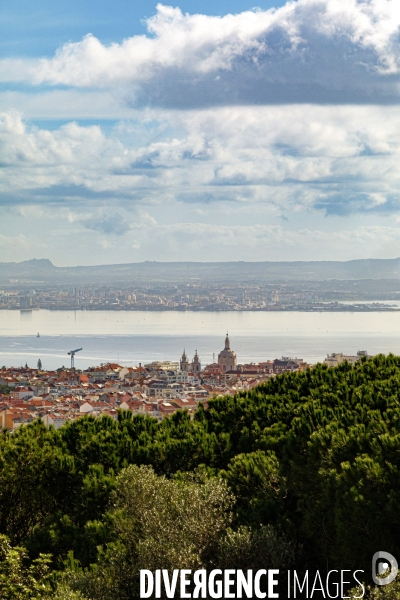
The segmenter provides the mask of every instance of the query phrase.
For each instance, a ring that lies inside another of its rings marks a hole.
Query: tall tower
[[[189,365],[186,354],[185,349],[184,349],[180,362],[180,370],[188,372],[189,370]]]
[[[196,350],[191,367],[192,372],[196,374],[201,372],[201,364],[200,359],[197,352],[197,348]]]
[[[237,364],[237,360],[236,353],[230,349],[230,342],[228,332],[225,339],[225,348],[219,353],[218,358],[218,363],[222,368],[224,372],[236,369]]]

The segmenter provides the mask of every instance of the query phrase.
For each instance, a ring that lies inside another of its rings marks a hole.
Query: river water
[[[323,360],[328,353],[339,352],[354,354],[359,350],[367,350],[370,354],[394,352],[400,354],[400,312],[169,312],[134,311],[130,312],[98,311],[57,311],[35,310],[27,312],[0,310],[0,366],[36,365],[40,357],[44,369],[52,369],[69,364],[68,350],[83,348],[75,357],[76,368],[83,368],[109,361],[127,365],[135,365],[156,360],[179,360],[185,347],[190,360],[197,348],[202,364],[211,363],[224,346],[225,333],[229,332],[231,347],[237,354],[238,362],[255,362],[285,356],[299,357],[311,363]]]

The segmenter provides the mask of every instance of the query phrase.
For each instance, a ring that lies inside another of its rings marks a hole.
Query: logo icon
[[[381,551],[374,554],[372,561],[372,577],[375,584],[381,586],[386,585],[394,581],[398,573],[398,564],[394,556],[389,553]],[[384,577],[381,576],[388,571],[390,570],[388,575]]]

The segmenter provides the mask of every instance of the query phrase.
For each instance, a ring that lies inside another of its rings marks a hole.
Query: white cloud
[[[330,245],[339,243],[344,244],[353,244],[355,237],[360,244],[367,244],[373,241],[380,240],[384,237],[400,240],[400,228],[383,226],[364,226],[357,229],[345,229],[335,232],[306,228],[294,231],[278,225],[215,225],[207,223],[177,223],[146,227],[145,236],[151,232],[152,236],[157,235],[162,237],[164,241],[168,238],[191,244],[195,247],[199,245],[207,246],[211,242],[218,246],[232,246],[233,242],[243,244],[247,246],[258,246],[261,242],[267,246],[276,244],[300,247],[304,241],[321,243],[329,241]]]
[[[361,257],[376,256],[383,245],[391,250],[396,257],[398,245],[400,241],[400,228],[388,226],[360,226],[355,229],[348,228],[338,231],[327,231],[322,229],[302,228],[295,230],[278,225],[226,225],[196,222],[185,223],[176,222],[171,224],[153,225],[142,225],[141,229],[127,234],[126,246],[131,245],[135,248],[140,248],[143,257],[150,257],[154,251],[159,260],[171,259],[183,250],[186,260],[314,260],[317,253],[319,260],[342,259],[349,255]]]
[[[287,212],[289,220],[274,219],[268,206],[259,205],[252,219],[251,214],[256,205],[250,204],[246,208],[238,206],[232,211],[223,202],[216,205],[207,217],[197,214],[195,206],[171,202],[161,211],[156,205],[148,211],[140,207],[130,211],[119,206],[118,214],[113,206],[85,205],[74,209],[47,207],[45,211],[35,211],[32,206],[22,217],[19,210],[8,211],[7,229],[11,234],[0,236],[0,245],[7,260],[28,258],[33,255],[50,256],[57,264],[113,262],[125,262],[146,260],[313,260],[317,255],[319,260],[344,260],[350,257],[397,257],[400,238],[400,228],[396,218],[383,215],[379,217],[350,217],[346,222],[341,218],[326,219],[317,214],[306,213],[299,219],[293,218],[293,213]],[[22,233],[13,235],[14,224]],[[123,232],[116,226],[130,225]]]
[[[329,212],[342,214],[358,211],[397,211],[400,207],[400,174],[398,168],[400,141],[400,116],[396,107],[358,106],[325,107],[321,106],[296,105],[267,107],[227,107],[211,110],[175,112],[154,111],[152,120],[171,125],[166,128],[154,126],[158,130],[157,139],[143,134],[142,145],[138,145],[137,129],[121,122],[107,136],[100,126],[82,126],[72,121],[52,131],[27,125],[16,112],[4,113],[0,118],[0,142],[2,146],[2,180],[0,184],[0,202],[4,204],[56,204],[67,207],[93,202],[117,207],[164,205],[177,201],[201,204],[225,201],[252,205],[259,203],[269,205],[273,215],[286,210],[309,210],[316,206]],[[129,226],[110,221],[103,214],[97,224],[101,230],[128,231]]]
[[[12,254],[17,255],[22,251],[29,251],[31,252],[40,249],[47,248],[46,242],[37,240],[34,235],[28,236],[21,233],[17,233],[14,235],[8,235],[0,234],[0,247],[2,250],[2,255],[5,256]]]
[[[399,102],[400,44],[399,38],[400,9],[396,0],[296,0],[278,9],[249,11],[235,15],[229,14],[222,17],[183,14],[180,9],[158,4],[156,15],[147,21],[149,35],[135,36],[106,46],[90,34],[79,42],[66,44],[58,50],[53,58],[27,61],[7,59],[0,62],[0,78],[4,81],[18,80],[37,84],[74,86],[80,88],[120,88],[119,95],[130,104],[185,108],[215,105],[293,102]]]
[[[323,257],[363,256],[384,251],[398,253],[399,232],[395,214],[400,212],[400,112],[400,6],[398,0],[297,0],[275,10],[256,10],[220,17],[184,14],[179,9],[158,5],[156,16],[147,21],[148,34],[105,46],[93,36],[62,46],[51,59],[8,59],[0,61],[0,80],[26,83],[0,94],[0,136],[1,158],[0,203],[3,207],[1,248],[28,258],[38,240],[57,252],[73,239],[77,258],[92,251],[92,262],[110,253],[120,261],[131,259],[177,259],[183,246],[193,258],[279,259]],[[28,119],[68,119],[63,125],[33,126]],[[31,233],[30,223],[36,223],[37,233]],[[90,126],[73,120],[90,119]]]

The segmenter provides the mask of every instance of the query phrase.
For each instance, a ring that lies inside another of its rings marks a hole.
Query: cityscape
[[[361,283],[356,291],[352,281],[347,287],[342,281],[335,286],[323,282],[274,284],[259,285],[196,283],[176,284],[166,284],[128,286],[123,289],[109,286],[77,287],[63,287],[40,289],[28,289],[12,288],[0,290],[0,309],[13,310],[19,309],[24,310],[40,309],[55,310],[105,310],[124,311],[128,310],[221,311],[323,311],[331,312],[344,311],[386,311],[399,310],[399,305],[392,303],[400,300],[400,291],[385,291],[381,288],[373,293],[364,289]]]
[[[400,0],[177,0],[172,3],[147,0],[0,0],[0,600],[158,600],[266,598],[400,600]]]
[[[12,431],[39,418],[48,426],[52,426],[56,429],[67,423],[86,416],[100,417],[105,416],[117,419],[119,410],[127,410],[137,414],[148,415],[159,420],[179,410],[186,410],[192,415],[197,411],[200,402],[207,410],[208,400],[247,392],[281,374],[301,372],[314,367],[298,357],[284,357],[257,363],[241,364],[231,345],[228,333],[216,362],[203,366],[196,349],[191,360],[185,349],[179,361],[155,361],[134,367],[122,366],[116,363],[108,363],[82,370],[75,368],[75,357],[82,348],[67,353],[71,356],[71,368],[62,367],[54,371],[43,370],[40,358],[36,367],[0,368],[0,427]],[[367,351],[359,351],[353,356],[336,353],[328,354],[323,363],[329,367],[334,367],[346,361],[352,365],[368,357]]]

